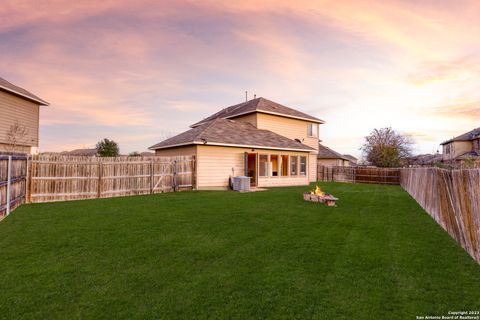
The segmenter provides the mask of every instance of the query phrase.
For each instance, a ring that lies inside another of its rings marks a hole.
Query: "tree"
[[[100,157],[115,157],[119,155],[119,147],[117,143],[115,141],[104,138],[104,139],[98,142],[96,146],[97,152]]]
[[[129,156],[134,157],[140,157],[141,155],[138,151],[134,151],[130,153],[129,152]]]
[[[361,148],[362,151],[366,160],[372,164],[379,167],[396,167],[400,166],[400,160],[410,156],[414,142],[410,136],[400,134],[388,126],[387,128],[375,129],[371,132],[369,136],[365,137],[365,141]]]
[[[6,134],[6,139],[8,147],[12,151],[16,151],[16,147],[22,144],[26,143],[25,138],[28,134],[28,130],[26,127],[19,124],[18,120],[14,120],[16,121],[9,127],[9,129]]]

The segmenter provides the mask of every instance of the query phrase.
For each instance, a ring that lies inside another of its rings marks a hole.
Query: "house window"
[[[279,176],[279,156],[277,155],[270,155],[270,164],[271,172],[270,176]]]
[[[305,156],[300,156],[300,175],[306,175],[307,160]]]
[[[280,170],[281,176],[288,176],[288,155],[281,155],[280,158],[281,159],[280,164]]]
[[[450,154],[451,150],[451,145],[449,144],[448,143],[445,147],[445,152],[446,154]]]
[[[259,176],[264,177],[266,177],[268,174],[268,155],[259,155]]]
[[[308,126],[307,133],[309,137],[318,137],[318,124],[314,123],[309,123]]]
[[[291,156],[290,159],[290,175],[295,176],[298,174],[298,156]]]

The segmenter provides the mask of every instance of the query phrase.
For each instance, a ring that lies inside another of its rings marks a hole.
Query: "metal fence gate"
[[[26,196],[27,184],[26,177],[27,179],[28,159],[26,155],[10,154],[0,154],[0,220],[6,216],[18,206],[25,201]]]

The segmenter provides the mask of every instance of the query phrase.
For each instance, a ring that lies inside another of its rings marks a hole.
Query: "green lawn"
[[[321,187],[341,198],[336,209],[303,201],[301,194],[307,187],[279,188],[257,193],[210,192],[185,192],[133,197],[44,204],[23,205],[0,223],[0,319],[36,318],[40,319],[63,318],[159,318],[186,319],[197,318],[242,319],[259,318],[286,319],[415,319],[416,315],[440,315],[452,310],[480,310],[480,268],[400,187],[330,183],[322,183]]]

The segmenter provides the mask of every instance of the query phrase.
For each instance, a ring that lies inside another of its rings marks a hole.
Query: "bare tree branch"
[[[26,143],[25,139],[28,134],[28,130],[26,127],[19,124],[18,120],[14,120],[16,121],[9,127],[9,129],[6,134],[7,148],[12,150],[10,151],[15,151],[19,145],[23,145]]]
[[[387,128],[375,129],[371,132],[369,136],[365,137],[365,141],[361,149],[366,160],[372,164],[381,167],[395,167],[400,166],[400,160],[411,155],[412,147],[414,143],[413,139],[409,136],[398,133],[390,127]]]

